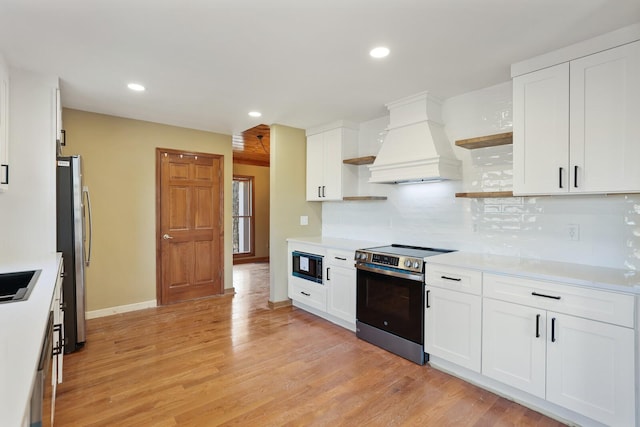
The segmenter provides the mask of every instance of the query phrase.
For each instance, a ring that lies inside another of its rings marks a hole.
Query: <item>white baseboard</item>
[[[86,319],[90,319],[108,316],[116,314],[139,310],[149,308],[157,307],[156,300],[147,301],[120,306],[113,307],[91,311],[86,312]]]

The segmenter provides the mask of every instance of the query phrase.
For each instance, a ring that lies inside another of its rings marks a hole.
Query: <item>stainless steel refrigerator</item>
[[[91,211],[88,187],[83,187],[82,178],[82,162],[80,156],[57,157],[57,250],[62,253],[65,274],[63,280],[64,319],[64,353],[71,353],[82,347],[86,339],[85,300],[85,268],[89,266],[91,255]]]

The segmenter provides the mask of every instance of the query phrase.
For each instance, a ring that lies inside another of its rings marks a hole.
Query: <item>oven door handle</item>
[[[415,281],[421,282],[425,279],[423,274],[418,274],[404,273],[398,272],[391,270],[381,269],[361,264],[356,264],[357,269],[379,274],[410,280]]]

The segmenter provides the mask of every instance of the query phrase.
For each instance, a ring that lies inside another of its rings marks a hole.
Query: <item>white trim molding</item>
[[[149,308],[153,308],[157,306],[156,300],[150,300],[137,303],[119,306],[112,307],[91,311],[86,312],[86,319],[90,319],[102,317],[133,311]]]

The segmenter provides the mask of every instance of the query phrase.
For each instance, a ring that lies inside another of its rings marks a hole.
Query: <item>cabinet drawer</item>
[[[485,274],[483,279],[484,291],[484,296],[491,298],[544,309],[610,323],[628,327],[634,327],[634,297],[631,295],[586,288],[558,283],[491,274]]]
[[[482,272],[468,269],[427,263],[425,270],[425,281],[427,285],[444,288],[477,295],[481,295],[482,291]]]
[[[348,268],[355,268],[355,263],[354,259],[355,255],[355,251],[342,250],[334,249],[328,249],[326,253],[327,253],[326,262],[328,265],[337,266]]]
[[[290,277],[290,293],[289,297],[294,300],[305,304],[323,311],[326,311],[327,307],[327,297],[325,285],[315,283],[313,282],[295,277]]]

